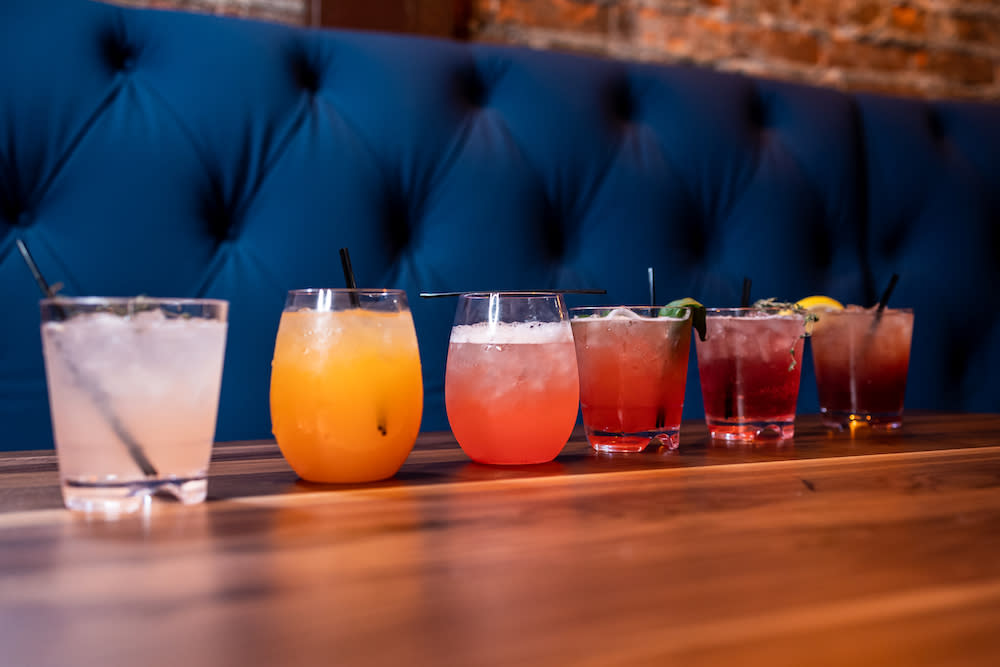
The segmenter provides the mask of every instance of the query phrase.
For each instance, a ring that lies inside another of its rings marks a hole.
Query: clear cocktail
[[[727,440],[751,442],[762,436],[788,438],[794,436],[794,422],[801,370],[805,318],[802,313],[773,308],[736,308],[732,309],[707,309],[707,333],[705,341],[697,340],[696,347],[706,422],[712,437]]]
[[[572,433],[578,412],[579,386],[572,332],[561,296],[547,293],[531,294],[484,293],[461,295],[449,346],[445,386],[447,415],[455,437],[468,456],[477,462],[495,464],[530,464],[550,461],[561,451]]]
[[[913,312],[909,309],[885,309],[878,318],[874,309],[849,306],[846,310],[821,312],[813,326],[811,343],[821,412],[826,426],[840,429],[849,427],[853,424],[895,429],[901,425],[913,326]]]
[[[59,298],[42,301],[42,338],[52,420],[64,502],[70,509],[118,514],[138,511],[154,493],[169,493],[185,504],[200,502],[206,497],[206,476],[214,436],[227,330],[225,301],[192,299]]]
[[[370,482],[394,476],[408,456],[419,432],[423,403],[421,369],[416,334],[404,291],[398,290],[346,290],[325,289],[290,291],[279,325],[272,364],[270,395],[272,429],[284,457],[299,476],[308,481],[329,483]]]
[[[576,349],[580,383],[580,399],[586,435],[592,447],[599,451],[638,452],[653,444],[674,448],[678,446],[690,349],[691,310],[681,309],[682,317],[660,316],[660,307],[620,307],[616,308],[571,308],[571,321]]]

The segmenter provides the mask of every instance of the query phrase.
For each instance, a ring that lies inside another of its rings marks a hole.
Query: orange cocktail
[[[571,330],[561,296],[543,293],[535,294],[488,293],[462,295],[450,341],[445,382],[446,406],[450,425],[458,443],[470,458],[481,463],[500,464],[526,464],[550,461],[561,451],[571,435],[578,412],[579,388],[575,352]]]
[[[420,361],[414,326],[404,292],[397,290],[304,290],[291,292],[277,332],[272,368],[270,401],[273,433],[286,460],[303,479],[316,482],[367,482],[394,476],[411,451],[420,428],[423,399]]]

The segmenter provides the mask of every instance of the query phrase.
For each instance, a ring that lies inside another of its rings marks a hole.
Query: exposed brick
[[[980,15],[954,15],[946,18],[942,21],[951,28],[950,32],[961,42],[978,43],[991,46],[996,48],[1000,47],[1000,13],[996,16]]]
[[[925,10],[909,5],[904,4],[892,7],[890,13],[891,25],[895,28],[909,33],[922,35],[926,33],[926,24],[927,14]]]
[[[898,72],[911,66],[912,57],[917,49],[888,44],[868,43],[839,38],[834,38],[828,46],[826,63],[828,66],[858,69],[869,69]]]
[[[818,62],[820,50],[817,38],[812,34],[782,30],[770,30],[753,27],[743,31],[739,38],[740,44],[746,47],[748,53],[761,55],[781,60],[807,64],[814,64]]]
[[[858,2],[848,2],[845,9],[844,16],[847,23],[854,24],[861,26],[872,26],[882,14],[882,9],[878,0],[862,0]]]
[[[968,84],[986,84],[993,83],[995,78],[995,66],[994,62],[984,57],[953,51],[935,50],[929,52],[928,57],[927,70],[959,83]]]
[[[609,29],[608,4],[597,2],[579,2],[572,0],[501,0],[496,16],[497,23],[506,24],[516,24],[542,28],[593,33],[607,33]]]

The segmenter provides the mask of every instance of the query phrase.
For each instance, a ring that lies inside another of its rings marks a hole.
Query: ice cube
[[[627,308],[623,307],[619,307],[614,309],[606,315],[607,318],[618,319],[642,319],[642,316]]]

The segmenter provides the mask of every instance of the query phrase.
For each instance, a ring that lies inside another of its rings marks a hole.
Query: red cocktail
[[[731,309],[707,309],[707,333],[705,341],[698,340],[696,345],[699,371],[707,425],[713,438],[737,441],[752,442],[759,436],[792,437],[801,370],[805,318],[802,313],[780,308],[735,308]]]
[[[811,343],[816,375],[820,407],[824,422],[828,427],[842,429],[855,424],[894,429],[901,425],[913,326],[913,312],[909,309],[886,309],[879,315],[875,309],[866,309],[850,305],[845,311],[832,310],[818,314],[818,321],[814,324]]]
[[[690,347],[691,311],[681,308],[682,317],[660,317],[658,307],[621,307],[617,308],[571,308],[571,319],[580,379],[580,399],[586,436],[595,450],[638,452],[652,443],[674,448],[678,446]]]

